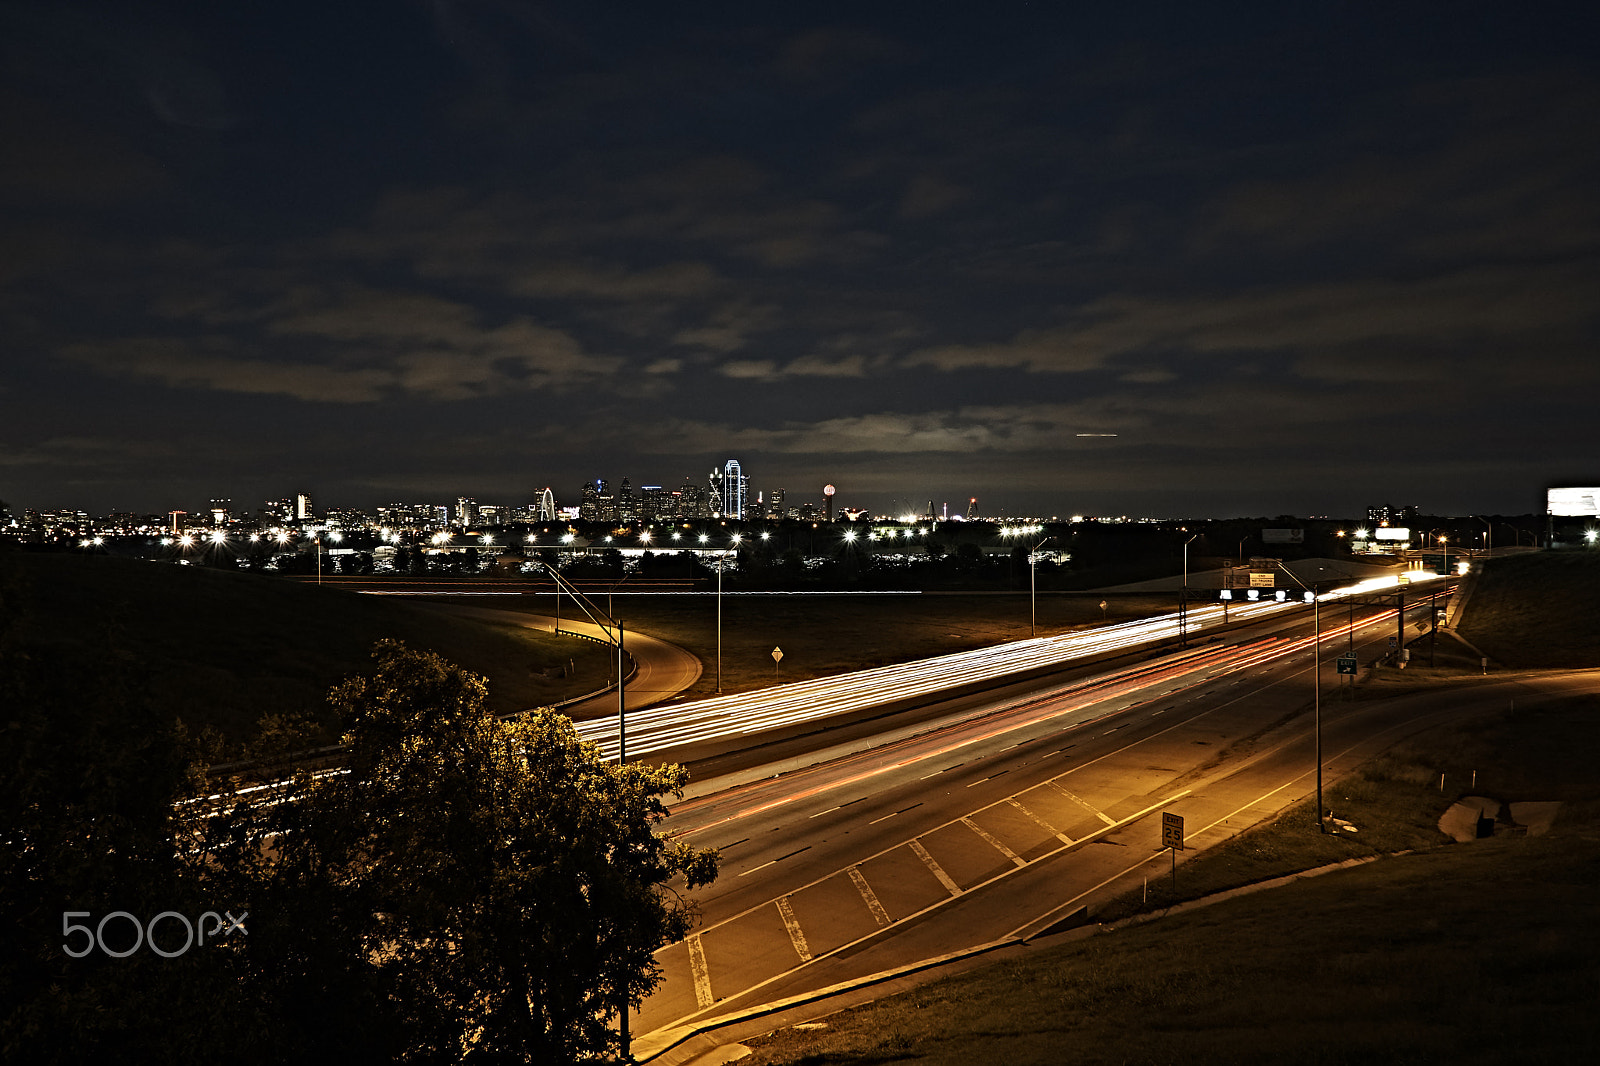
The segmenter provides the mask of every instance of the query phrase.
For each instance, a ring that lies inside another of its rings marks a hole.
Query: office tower
[[[724,465],[722,491],[723,504],[722,511],[730,517],[742,520],[745,516],[745,504],[747,483],[738,460],[730,458]]]
[[[311,520],[314,516],[312,501],[308,494],[302,493],[296,495],[294,518],[298,521]]]

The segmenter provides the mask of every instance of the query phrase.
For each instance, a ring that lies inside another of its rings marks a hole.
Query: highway
[[[1180,635],[1180,617],[1173,613],[1088,629],[732,695],[655,708],[627,715],[627,745],[630,758],[656,757],[692,762],[718,752],[739,751],[762,739],[795,734],[885,708],[922,706],[940,697],[992,687],[1004,679],[1043,676],[1079,664],[1173,640]],[[1241,602],[1226,610],[1219,602],[1189,609],[1185,624],[1188,640],[1199,643],[1228,619],[1235,629],[1241,622],[1265,622],[1309,613],[1303,600]],[[614,716],[580,723],[579,732],[613,760],[618,752],[618,724]],[[1324,603],[1396,587],[1394,578],[1379,578],[1322,594]]]
[[[1282,633],[1254,633],[1095,676],[1053,683],[1030,695],[1011,693],[975,714],[969,708],[882,734],[878,744],[775,777],[754,772],[711,784],[677,804],[662,830],[723,852],[725,869],[719,881],[694,895],[703,919],[695,935],[658,953],[667,979],[632,1022],[642,1052],[671,1040],[667,1032],[702,1019],[1045,926],[1167,868],[1159,842],[1159,811],[1185,815],[1191,847],[1204,847],[1274,814],[1310,792],[1313,778],[1309,617]],[[1501,685],[1397,700],[1341,701],[1331,659],[1352,641],[1366,661],[1384,651],[1395,613],[1358,609],[1352,635],[1342,621],[1323,630],[1324,760],[1329,805],[1338,810],[1337,777],[1407,733],[1475,701],[1504,707],[1505,689],[1516,688],[1518,702],[1537,696],[1525,686]]]

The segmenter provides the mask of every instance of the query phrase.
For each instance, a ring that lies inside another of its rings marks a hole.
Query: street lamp
[[[740,534],[733,534],[729,548],[725,549],[719,554],[717,573],[718,582],[717,587],[717,681],[716,694],[720,695],[722,691],[722,599],[723,573],[726,556],[730,552],[736,551],[741,539]],[[706,538],[702,533],[702,541]]]
[[[1327,833],[1324,816],[1322,772],[1322,748],[1320,719],[1320,582],[1314,582],[1314,588],[1306,590],[1311,592],[1314,609],[1314,640],[1313,645],[1314,719],[1317,819],[1320,833]],[[1304,589],[1305,585],[1280,561],[1278,566]]]
[[[1183,571],[1179,618],[1180,622],[1180,647],[1186,647],[1187,629],[1188,569],[1188,553],[1189,545],[1201,535],[1196,533],[1186,540],[1183,545]]]
[[[1029,556],[1030,572],[1030,605],[1031,609],[1030,632],[1030,637],[1036,637],[1036,556],[1039,549],[1044,544],[1053,539],[1053,536],[1047,536],[1032,546]]]

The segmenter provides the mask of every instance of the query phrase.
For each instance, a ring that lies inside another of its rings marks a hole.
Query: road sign
[[[1349,655],[1338,657],[1336,661],[1338,674],[1346,674],[1353,675],[1357,673],[1358,669],[1358,662],[1357,657]]]
[[[1397,638],[1393,636],[1388,638],[1388,645],[1391,650],[1395,649],[1397,646]]]
[[[775,647],[771,653],[772,658],[774,659],[775,663],[779,663],[784,656],[784,654],[780,647]]]
[[[1163,811],[1162,820],[1162,846],[1176,850],[1184,850],[1184,817]]]

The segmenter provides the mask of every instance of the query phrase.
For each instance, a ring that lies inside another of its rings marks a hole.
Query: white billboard
[[[1547,511],[1550,515],[1560,517],[1591,517],[1600,516],[1600,487],[1562,487],[1547,489]]]
[[[1406,527],[1379,527],[1374,532],[1375,540],[1382,541],[1405,542],[1411,539],[1411,530]]]

